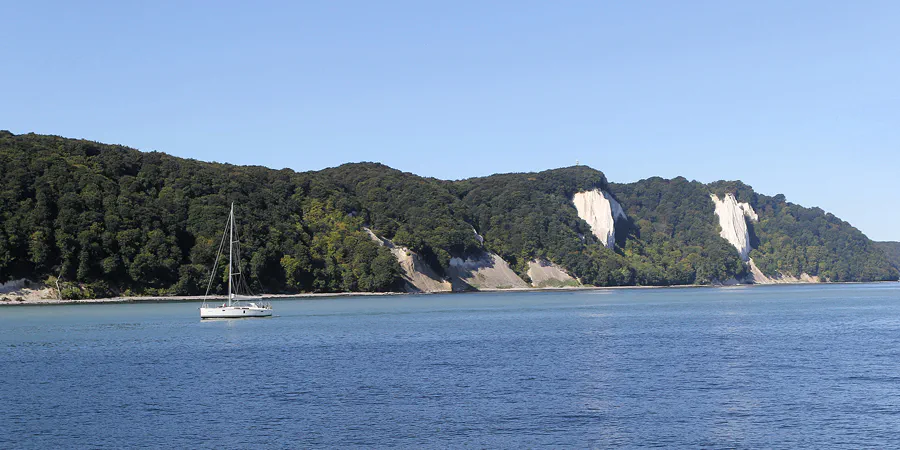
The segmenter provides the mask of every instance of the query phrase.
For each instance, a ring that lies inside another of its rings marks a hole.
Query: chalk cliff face
[[[476,237],[476,238],[480,244],[484,244],[484,240],[483,236],[480,235],[474,227],[472,229]]]
[[[495,254],[486,252],[463,259],[458,257],[451,258],[446,278],[440,277],[434,269],[423,259],[417,254],[407,248],[395,245],[392,241],[378,236],[369,229],[364,228],[372,240],[390,249],[399,262],[403,272],[402,277],[405,282],[404,288],[408,292],[439,292],[493,289],[525,288],[529,286],[509,266],[507,262]]]
[[[749,262],[749,253],[751,249],[749,233],[747,223],[747,219],[754,222],[758,221],[758,216],[751,206],[747,203],[738,203],[733,194],[726,194],[722,201],[714,194],[709,194],[715,205],[715,214],[718,216],[720,225],[722,229],[720,235],[724,238],[736,248],[740,254],[742,261]]]
[[[774,277],[769,277],[762,273],[751,257],[749,261],[750,270],[750,274],[746,282],[750,282],[756,284],[781,284],[804,283],[817,283],[822,280],[817,276],[811,276],[807,273],[803,273],[798,277],[791,275],[780,274]]]
[[[317,171],[301,172],[203,162],[90,141],[0,131],[0,175],[0,200],[0,283],[18,279],[47,280],[61,276],[64,295],[72,297],[155,294],[164,290],[180,295],[201,295],[208,282],[195,267],[216,264],[209,245],[217,243],[221,217],[234,200],[254,268],[248,281],[261,292],[337,291],[348,288],[379,292],[397,290],[434,291],[474,285],[515,286],[519,281],[486,283],[477,278],[503,263],[484,251],[494,251],[530,283],[550,268],[529,261],[548,258],[587,286],[707,284],[746,280],[752,257],[765,276],[774,279],[810,274],[830,282],[898,280],[900,274],[880,249],[859,230],[824,210],[793,204],[782,195],[768,196],[737,180],[703,183],[686,179],[652,177],[630,183],[610,183],[603,172],[580,165],[529,173],[509,173],[451,181],[423,177],[375,163],[353,163]],[[396,242],[379,247],[362,234],[363,225]],[[726,195],[726,191],[759,209],[759,224],[752,224],[753,211]],[[0,297],[29,289],[20,284],[0,286]],[[153,180],[152,189],[132,189],[134,177]],[[599,250],[599,245],[618,246],[628,234],[629,245],[618,252]],[[105,218],[100,227],[94,227],[95,218]],[[451,256],[462,257],[451,269]],[[166,217],[162,222],[141,217]]]
[[[728,194],[721,200],[714,194],[709,194],[715,205],[715,211],[722,229],[720,235],[735,247],[740,254],[742,260],[749,265],[750,274],[742,281],[757,284],[800,283],[812,283],[821,281],[817,277],[811,276],[805,273],[795,276],[788,274],[780,274],[775,277],[769,277],[763,274],[749,255],[751,250],[749,232],[747,221],[758,222],[758,215],[748,203],[739,203],[732,194]]]
[[[591,191],[575,193],[572,200],[580,218],[586,221],[590,226],[593,234],[608,248],[613,248],[615,244],[615,220],[627,218],[624,211],[615,199],[604,191],[596,189]]]
[[[581,284],[567,273],[563,268],[549,261],[541,259],[536,259],[528,262],[528,268],[527,275],[531,278],[533,287],[551,287],[574,286],[580,286]]]
[[[11,280],[4,283],[0,283],[0,301],[8,302],[16,300],[19,301],[37,301],[47,299],[54,299],[58,298],[58,294],[56,290],[50,287],[32,284],[26,279],[20,279],[18,280]]]
[[[11,280],[4,283],[0,283],[0,294],[16,291],[25,288],[27,281],[26,279],[21,279],[19,280]]]
[[[497,289],[524,288],[529,287],[509,266],[505,261],[496,254],[484,252],[485,253],[464,259],[457,257],[451,258],[448,273],[454,290],[485,289]]]
[[[390,249],[392,253],[397,259],[403,272],[402,277],[404,281],[404,290],[408,292],[446,292],[451,291],[452,287],[451,282],[443,279],[416,253],[404,247],[396,246],[392,241],[377,236],[369,228],[364,228],[372,240]]]

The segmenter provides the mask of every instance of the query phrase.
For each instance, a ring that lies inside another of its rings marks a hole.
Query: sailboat
[[[272,308],[270,304],[261,301],[262,297],[238,294],[239,290],[249,294],[249,289],[242,275],[240,260],[239,242],[235,228],[234,203],[232,202],[228,219],[211,273],[203,304],[200,309],[200,319],[223,318],[235,318],[268,317],[272,316]],[[226,302],[217,305],[208,301],[209,292],[218,269],[218,261],[224,250],[226,238],[228,242],[228,289]]]

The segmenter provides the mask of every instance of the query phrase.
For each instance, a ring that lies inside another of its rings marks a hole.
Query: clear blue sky
[[[790,201],[831,211],[878,240],[900,240],[900,209],[897,198],[900,156],[900,1],[611,2],[559,1],[480,1],[190,2],[3,2],[0,32],[0,129],[78,137],[205,160],[310,171],[353,161],[379,161],[402,170],[447,179],[568,166],[578,161],[604,171],[611,181],[626,182],[653,176],[681,176],[702,181],[739,178],[765,194],[784,193]]]

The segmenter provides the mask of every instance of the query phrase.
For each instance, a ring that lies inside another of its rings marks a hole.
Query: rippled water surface
[[[658,289],[366,297],[274,301],[276,318],[200,322],[196,304],[185,303],[0,307],[0,448],[270,447],[608,447],[615,446],[795,448],[800,447],[884,448],[900,445],[900,284]]]

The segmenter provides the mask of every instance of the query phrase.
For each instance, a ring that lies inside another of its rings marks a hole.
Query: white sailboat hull
[[[222,306],[218,307],[200,307],[200,315],[201,319],[214,318],[243,318],[266,317],[272,316],[272,309],[255,306]]]
[[[245,291],[249,291],[249,287],[242,277],[239,243],[237,239],[235,227],[234,202],[232,202],[227,224],[211,271],[206,293],[208,295],[217,271],[218,262],[227,242],[228,249],[227,288],[227,301],[215,307],[205,299],[200,308],[200,319],[227,319],[265,317],[269,317],[273,314],[271,305],[267,302],[261,301],[261,297],[238,295],[237,291],[243,286]],[[235,276],[239,277],[236,283],[232,280]]]

